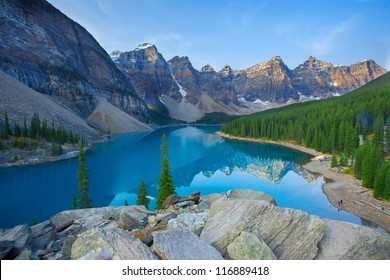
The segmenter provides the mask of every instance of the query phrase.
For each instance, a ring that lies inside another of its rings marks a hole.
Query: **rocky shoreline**
[[[383,230],[370,228],[345,222],[322,219],[317,216],[310,215],[304,211],[277,207],[274,198],[266,193],[249,190],[233,190],[220,194],[213,194],[201,197],[199,192],[191,194],[185,197],[171,196],[164,202],[164,210],[149,211],[143,206],[129,206],[94,208],[60,212],[46,221],[35,226],[22,225],[6,230],[0,230],[0,259],[64,260],[68,259],[99,260],[119,259],[126,260],[189,260],[193,259],[206,260],[221,260],[225,259],[242,260],[266,260],[349,259],[390,259],[390,235]]]
[[[46,143],[47,148],[43,149],[28,151],[30,150],[12,150],[3,152],[3,157],[0,161],[0,168],[5,168],[23,166],[43,164],[54,162],[67,159],[73,158],[78,156],[79,146],[66,145],[64,154],[57,156],[51,156],[50,151],[51,147]],[[92,148],[96,144],[106,140],[96,141],[92,144],[85,146],[84,149],[86,151]],[[15,154],[17,159],[18,160],[14,160]]]
[[[329,181],[323,185],[323,190],[331,204],[341,210],[354,214],[379,226],[386,230],[390,233],[390,203],[373,198],[371,190],[363,188],[360,181],[356,179],[351,175],[346,174],[336,169],[330,167],[330,162],[312,161],[302,166],[308,171],[320,174]],[[243,141],[248,141],[252,142],[273,144],[282,146],[303,152],[314,157],[321,155],[320,152],[296,144],[280,141],[275,141],[249,138],[237,137],[225,134],[221,132],[217,132],[221,137]],[[337,204],[339,200],[344,200],[342,205]]]

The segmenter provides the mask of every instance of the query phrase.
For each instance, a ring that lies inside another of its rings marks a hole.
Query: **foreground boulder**
[[[160,259],[167,260],[221,260],[223,259],[220,253],[216,249],[193,233],[188,231],[170,230],[157,232],[152,233],[154,242],[152,247],[154,252]]]
[[[316,259],[326,259],[334,260],[338,259],[351,260],[390,259],[390,239],[388,234],[381,230],[376,230],[350,223],[331,220],[324,220],[326,225],[325,230],[325,234],[319,244],[319,252]]]
[[[202,201],[204,201],[210,208],[214,202],[221,200],[248,200],[265,201],[271,204],[276,205],[276,202],[274,198],[270,195],[260,191],[255,191],[248,189],[239,189],[235,190],[230,190],[226,192],[218,194],[210,194],[202,197]]]
[[[31,244],[32,240],[30,227],[27,225],[19,225],[12,228],[1,233],[0,238],[0,255],[1,259],[13,259],[17,257],[25,248],[28,252],[31,248]]]
[[[254,234],[246,232],[242,232],[232,243],[227,246],[227,254],[230,259],[235,260],[275,260],[276,257],[270,248],[266,244],[265,242],[261,240]]]
[[[150,260],[157,259],[156,257],[147,246],[137,239],[135,238],[127,231],[116,228],[110,229],[92,229],[85,232],[80,235],[73,244],[71,254],[72,259],[78,259],[83,257],[88,254],[94,254],[90,252],[102,251],[103,247],[106,255],[109,251],[112,255],[112,259],[123,260]]]
[[[318,249],[317,245],[323,236],[325,224],[319,217],[310,215],[300,210],[287,209],[279,208],[265,201],[243,200],[220,200],[213,203],[210,211],[208,220],[202,232],[200,237],[211,244],[220,251],[223,256],[227,256],[227,247],[244,231],[253,233],[260,239],[264,241],[271,249],[278,259],[293,259],[297,260],[310,259],[314,259],[317,254]]]
[[[186,231],[190,231],[194,233],[199,236],[201,233],[204,227],[208,217],[209,212],[207,211],[203,211],[205,212],[197,213],[184,213],[180,214],[174,219],[169,220],[168,225],[168,229],[177,229]]]
[[[35,250],[42,250],[46,248],[49,243],[55,239],[54,225],[49,221],[45,221],[45,222],[35,225],[31,227],[32,235],[32,249]]]
[[[185,197],[173,196],[167,201],[168,209],[151,211],[142,206],[127,206],[109,207],[64,211],[55,215],[49,220],[34,226],[22,225],[6,230],[0,230],[0,259],[22,259],[55,260],[81,259],[90,260],[129,259],[238,259],[242,260],[271,259],[390,259],[390,235],[384,231],[344,222],[322,219],[299,210],[279,208],[271,195],[250,190],[233,190],[220,194],[213,194],[201,197],[196,192]]]

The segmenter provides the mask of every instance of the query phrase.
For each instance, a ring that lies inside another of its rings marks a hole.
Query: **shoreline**
[[[372,190],[362,187],[361,181],[348,174],[342,173],[330,167],[330,161],[320,162],[322,161],[311,161],[302,166],[308,171],[321,174],[324,178],[332,180],[330,182],[326,182],[322,187],[322,188],[330,203],[337,208],[355,215],[363,219],[376,224],[385,230],[390,233],[390,203],[388,202],[375,199],[372,195]],[[321,155],[322,153],[302,146],[287,142],[238,137],[225,134],[221,132],[217,132],[216,134],[224,138],[232,139],[236,140],[279,145],[305,153],[315,157]],[[342,204],[338,206],[338,201],[342,200]]]

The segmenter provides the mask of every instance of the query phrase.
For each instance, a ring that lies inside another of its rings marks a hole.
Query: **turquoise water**
[[[235,188],[245,188],[267,192],[274,196],[279,206],[300,209],[321,217],[346,221],[361,224],[360,217],[338,210],[332,206],[322,192],[323,178],[314,176],[303,169],[300,165],[308,160],[308,156],[302,153],[274,145],[245,142],[224,139],[214,134],[220,127],[197,127],[186,126],[164,128],[148,133],[133,133],[113,136],[109,142],[99,144],[85,154],[90,178],[90,195],[94,207],[113,205],[123,205],[125,199],[131,204],[135,204],[136,192],[141,179],[145,180],[150,197],[156,197],[158,180],[160,169],[160,153],[161,135],[166,133],[169,144],[169,157],[174,184],[179,195],[185,195],[195,191],[200,191],[202,195],[222,192]],[[30,223],[35,219],[39,222],[44,221],[57,212],[71,208],[73,195],[77,194],[77,184],[76,173],[78,166],[77,158],[53,163],[23,167],[0,169],[0,227],[4,228],[23,223]],[[150,206],[154,208],[154,200]]]

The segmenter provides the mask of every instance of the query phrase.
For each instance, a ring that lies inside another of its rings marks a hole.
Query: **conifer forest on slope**
[[[390,72],[389,72],[364,86],[344,96],[325,100],[296,104],[239,118],[224,124],[222,130],[226,134],[243,137],[293,142],[326,153],[333,153],[332,166],[339,165],[346,166],[348,171],[354,174],[357,178],[362,180],[363,186],[374,189],[374,197],[390,200],[390,162],[389,158],[390,148]]]

